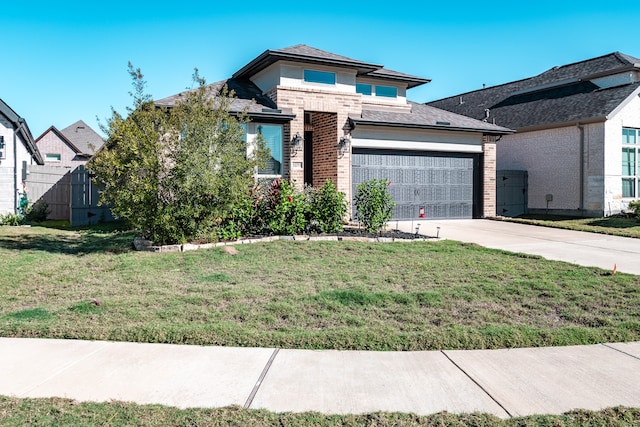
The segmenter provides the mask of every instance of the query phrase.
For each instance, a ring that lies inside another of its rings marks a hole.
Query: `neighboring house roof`
[[[246,112],[253,119],[260,119],[286,122],[291,120],[296,116],[289,112],[278,110],[276,104],[268,97],[262,94],[260,90],[254,83],[247,79],[241,78],[232,78],[207,85],[207,88],[212,97],[217,97],[226,85],[228,90],[234,92],[235,97],[231,98],[230,108],[230,112],[235,114]],[[191,91],[186,91],[155,101],[155,105],[165,107],[172,107]]]
[[[602,77],[621,74],[630,71],[640,71],[640,60],[617,52],[606,55],[554,68],[534,77],[457,95],[428,103],[429,105],[481,120],[485,120],[514,129],[538,128],[559,126],[568,123],[603,121],[622,103],[633,94],[640,91],[640,82],[633,79],[613,86],[601,86],[592,80]]]
[[[9,107],[1,98],[0,100],[0,113],[6,117],[11,123],[14,129],[19,129],[18,132],[28,151],[37,164],[42,165],[45,163],[36,145],[30,130],[25,119],[17,115],[14,110]]]
[[[77,156],[84,157],[92,157],[104,144],[104,139],[83,121],[80,120],[62,130],[58,130],[55,126],[52,126],[40,135],[36,140],[36,144],[46,135],[50,132],[55,133]]]
[[[406,82],[409,89],[429,82],[430,79],[414,76],[386,69],[382,65],[370,63],[350,58],[325,51],[302,44],[281,49],[267,50],[232,75],[235,78],[248,78],[278,61],[284,60],[289,61],[348,68],[356,70],[359,76],[366,76],[376,78],[399,80]]]
[[[363,110],[361,115],[349,115],[350,122],[356,126],[359,124],[385,126],[395,126],[407,128],[436,129],[447,130],[472,131],[476,132],[480,131],[486,134],[493,134],[497,135],[513,133],[511,129],[506,128],[426,105],[413,102],[408,102],[411,107],[411,112],[400,112],[373,110]]]
[[[80,120],[61,130],[60,132],[75,148],[76,153],[80,155],[91,156],[101,148],[104,143],[104,139],[82,120]]]

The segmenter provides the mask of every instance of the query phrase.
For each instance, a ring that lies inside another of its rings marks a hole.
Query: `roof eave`
[[[289,60],[293,62],[300,62],[317,64],[350,68],[356,69],[359,74],[366,74],[384,67],[382,65],[365,63],[353,61],[323,58],[291,53],[267,50],[260,55],[232,75],[233,78],[248,78],[271,65],[281,60]]]
[[[515,133],[515,130],[505,128],[499,129],[487,129],[463,127],[444,125],[412,124],[392,122],[368,121],[366,120],[350,118],[350,121],[357,126],[358,124],[376,126],[395,127],[419,129],[441,130],[480,133],[487,135],[505,135]]]
[[[232,115],[237,116],[244,113],[252,120],[257,119],[262,120],[266,120],[279,123],[285,123],[295,119],[296,115],[294,114],[281,113],[269,112],[253,112],[233,111],[228,112]]]
[[[519,133],[523,132],[527,132],[540,130],[551,129],[573,126],[606,122],[609,118],[606,116],[595,116],[597,117],[582,118],[582,119],[559,122],[556,122],[548,124],[527,126],[515,128],[515,131]]]

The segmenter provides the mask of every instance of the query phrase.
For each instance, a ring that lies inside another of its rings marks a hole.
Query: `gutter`
[[[517,131],[506,128],[501,128],[505,130],[496,129],[496,130],[476,128],[468,128],[445,125],[433,125],[409,123],[381,122],[362,121],[352,118],[348,118],[353,130],[359,124],[371,126],[397,127],[402,128],[427,129],[436,130],[456,131],[477,133],[481,132],[486,135],[505,135],[514,133]]]
[[[610,118],[607,116],[599,116],[595,117],[568,121],[562,122],[557,122],[549,124],[545,124],[532,126],[528,126],[519,128],[515,128],[517,132],[526,132],[531,131],[552,129],[556,128],[576,126],[588,124],[599,123],[607,121]]]

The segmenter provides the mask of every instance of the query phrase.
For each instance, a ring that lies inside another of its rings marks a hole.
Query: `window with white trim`
[[[46,153],[45,156],[45,161],[50,162],[60,162],[61,160],[61,154],[57,153]]]
[[[381,97],[396,98],[397,96],[397,88],[395,87],[390,86],[376,85],[375,88],[375,94],[377,97]]]
[[[331,85],[336,85],[336,73],[316,70],[304,69],[304,81],[311,83],[319,83]]]
[[[260,177],[280,177],[283,172],[283,126],[278,124],[252,123],[242,124],[245,131],[244,136],[244,141],[248,143],[247,151],[250,153],[258,137],[262,138],[266,147],[269,151],[269,157],[264,167],[258,169],[257,174]]]
[[[622,194],[623,198],[638,198],[638,183],[640,175],[640,164],[638,155],[640,150],[640,130],[628,128],[622,128]]]

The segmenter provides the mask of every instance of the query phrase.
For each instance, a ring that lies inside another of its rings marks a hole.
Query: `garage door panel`
[[[354,152],[352,159],[352,177],[354,195],[360,182],[372,179],[385,179],[392,182],[389,191],[396,204],[393,214],[393,219],[405,219],[418,218],[422,207],[428,219],[457,218],[473,218],[474,181],[475,177],[474,164],[476,155],[436,153],[398,152],[360,149]]]

